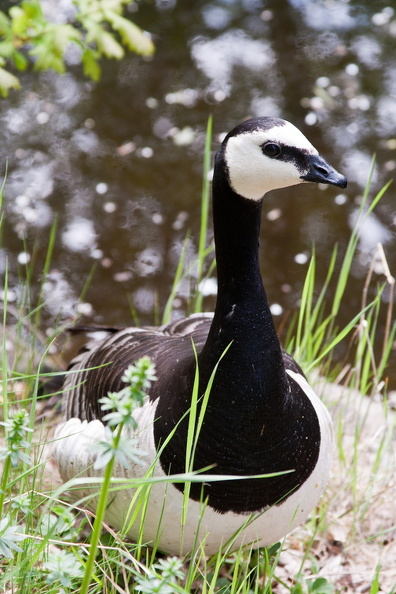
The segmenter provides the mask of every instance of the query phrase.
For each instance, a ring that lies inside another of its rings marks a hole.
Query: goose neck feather
[[[258,405],[265,386],[266,398],[275,402],[286,392],[286,379],[281,350],[261,277],[259,265],[259,239],[261,219],[262,203],[244,199],[233,191],[228,182],[224,160],[221,152],[217,155],[213,186],[213,219],[215,239],[218,285],[218,293],[214,319],[205,345],[199,357],[200,369],[205,371],[206,366],[210,371],[216,365],[226,349],[231,345],[226,357],[222,361],[218,374],[244,376],[255,389]],[[238,400],[244,405],[242,393]]]

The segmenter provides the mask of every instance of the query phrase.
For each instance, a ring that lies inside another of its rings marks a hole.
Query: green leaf
[[[15,543],[25,539],[28,536],[20,532],[21,528],[18,526],[10,525],[10,519],[6,515],[0,522],[0,555],[10,559],[13,558],[13,551],[20,552],[24,551]]]
[[[28,65],[28,61],[24,54],[16,50],[15,49],[12,55],[12,58],[17,69],[21,71],[27,70],[26,69]]]
[[[75,556],[75,555],[59,549],[58,551],[50,552],[48,559],[43,565],[44,569],[48,571],[47,580],[49,584],[56,582],[60,582],[60,584],[66,588],[72,588],[72,583],[74,578],[81,578],[83,574],[81,563]]]
[[[290,590],[291,594],[304,594],[303,588],[300,580],[297,580],[295,584]]]
[[[51,47],[46,38],[44,38],[41,40],[36,42],[36,44],[29,53],[35,58],[35,62],[34,67],[37,70],[44,70],[51,69],[59,73],[63,74],[65,71],[65,65],[63,57],[51,51]]]
[[[106,57],[110,58],[121,59],[124,55],[124,51],[122,47],[111,34],[98,26],[97,31],[96,41],[99,49]]]
[[[76,29],[76,28],[69,24],[62,25],[53,25],[49,31],[54,49],[58,51],[61,54],[63,54],[70,43],[79,41],[81,38],[81,32]]]
[[[99,80],[101,73],[101,69],[99,63],[98,64],[99,53],[89,48],[85,48],[82,54],[82,58],[83,70],[84,74],[90,78],[95,82]]]
[[[10,22],[7,16],[4,12],[0,11],[0,34],[4,37],[9,38],[10,33],[12,33],[11,28]]]
[[[40,0],[23,0],[21,4],[22,8],[25,12],[28,18],[33,20],[40,21],[45,21],[42,9]],[[10,12],[11,14],[11,9]]]
[[[0,93],[3,97],[7,96],[10,89],[20,89],[20,84],[19,79],[12,74],[6,70],[0,67]]]
[[[88,44],[96,44],[99,51],[107,57],[112,58],[121,59],[124,55],[124,51],[122,47],[115,39],[113,35],[104,30],[103,26],[92,19],[83,22],[87,29],[86,42]]]
[[[36,58],[35,69],[40,70],[52,69],[57,72],[64,73],[65,69],[64,54],[69,43],[75,42],[79,42],[81,37],[81,33],[71,25],[48,25],[43,33],[35,39],[35,44],[29,53]]]
[[[152,55],[155,48],[150,36],[130,21],[112,11],[105,12],[106,19],[117,32],[119,33],[123,43],[131,50],[142,55]]]
[[[15,6],[10,9],[9,13],[11,17],[11,29],[14,35],[20,36],[24,35],[29,25],[30,17],[24,9],[19,6]]]
[[[44,535],[49,535],[53,536],[55,534],[59,536],[63,535],[63,537],[70,537],[73,528],[75,523],[75,516],[67,509],[61,506],[55,506],[51,509],[51,513],[47,513],[42,516],[40,524],[41,534]]]
[[[328,580],[322,577],[319,577],[314,580],[307,580],[310,594],[334,594],[335,590],[333,585],[327,581]]]
[[[149,35],[127,19],[122,16],[127,0],[75,0],[77,9],[73,18],[78,27],[73,26],[73,23],[57,24],[48,21],[42,10],[41,0],[21,0],[9,9],[8,14],[0,11],[0,66],[4,66],[11,61],[17,70],[25,70],[29,64],[29,56],[33,57],[35,70],[44,71],[50,69],[62,74],[66,71],[64,56],[67,46],[71,43],[77,43],[81,50],[81,58],[84,74],[97,82],[101,76],[100,60],[103,56],[119,60],[124,57],[126,49],[145,55],[151,55],[154,50],[154,45]],[[18,79],[5,69],[0,74],[0,95],[7,96],[11,88],[20,88]]]
[[[8,41],[2,41],[4,42],[0,42],[0,55],[3,57],[8,59],[11,58],[14,51],[14,46],[12,42]]]
[[[43,14],[40,2],[39,0],[24,0],[20,6],[15,6],[10,8],[9,13],[11,20],[11,28],[12,32],[15,36],[26,37],[30,38],[41,29],[46,26],[47,22]]]

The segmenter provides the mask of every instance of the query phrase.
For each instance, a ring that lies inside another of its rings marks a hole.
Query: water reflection
[[[269,43],[262,40],[254,40],[243,31],[236,29],[232,29],[213,39],[198,37],[193,40],[191,46],[191,54],[197,66],[211,81],[206,90],[218,102],[222,101],[232,93],[232,77],[236,69],[241,68],[265,75],[276,60]]]
[[[94,226],[93,221],[79,217],[74,217],[62,232],[62,243],[65,248],[73,252],[92,252],[96,247],[96,234],[94,230]]]
[[[83,80],[77,67],[62,77],[51,73],[23,75],[23,89],[0,104],[3,142],[0,147],[2,170],[9,161],[5,204],[6,226],[0,262],[4,268],[5,252],[10,262],[10,294],[19,295],[18,267],[29,265],[29,254],[35,252],[33,278],[40,282],[50,225],[58,218],[58,234],[49,282],[46,324],[51,325],[63,307],[62,317],[73,318],[79,306],[88,320],[121,325],[131,321],[131,303],[142,323],[153,323],[153,309],[163,310],[188,229],[190,234],[187,250],[188,264],[196,258],[204,133],[208,114],[214,114],[214,151],[225,132],[246,116],[268,115],[285,117],[300,126],[325,157],[347,175],[351,183],[345,193],[305,186],[270,194],[266,199],[261,245],[264,280],[276,317],[297,309],[312,242],[320,262],[318,284],[322,283],[334,244],[338,241],[340,254],[345,247],[368,176],[373,152],[378,155],[373,174],[373,193],[395,174],[396,164],[396,18],[394,9],[385,2],[291,0],[281,3],[271,0],[224,0],[200,2],[158,0],[140,3],[132,18],[154,35],[158,51],[150,61],[132,55],[120,63],[105,63],[103,80],[97,85]],[[352,270],[357,279],[364,277],[376,241],[382,241],[391,271],[396,271],[396,254],[393,247],[395,216],[393,187],[359,232],[360,264]],[[341,324],[351,319],[360,307],[361,287],[353,281]],[[177,316],[185,313],[190,283],[186,278],[177,300]],[[77,299],[94,265],[96,269],[82,307]],[[205,307],[213,308],[213,284],[205,288]],[[58,9],[68,11],[71,3],[65,0]]]
[[[392,240],[394,236],[391,230],[383,224],[380,220],[374,213],[370,213],[362,218],[357,227],[359,239],[359,249],[363,258],[367,264],[369,263],[377,245],[382,244],[387,251],[388,245]],[[350,225],[353,229],[355,227],[360,217],[360,209],[356,209],[351,211],[349,219]]]

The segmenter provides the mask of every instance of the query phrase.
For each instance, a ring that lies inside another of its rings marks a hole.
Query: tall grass
[[[370,415],[369,400],[360,395],[386,394],[386,368],[395,334],[392,310],[394,282],[382,251],[385,272],[383,284],[376,289],[374,298],[367,298],[374,275],[370,267],[362,295],[361,309],[345,327],[339,327],[339,318],[358,245],[359,226],[378,204],[387,187],[370,200],[368,183],[357,222],[339,268],[337,247],[330,258],[328,273],[322,288],[316,296],[316,257],[313,251],[303,290],[300,310],[286,338],[289,348],[314,380],[318,372],[334,376],[333,351],[341,341],[351,340],[349,362],[337,372],[348,400],[353,388],[359,390],[359,397],[353,401],[358,414],[352,435],[348,434],[343,414],[336,417],[337,457],[345,483],[340,487],[330,485],[313,519],[292,538],[263,550],[242,549],[230,553],[231,546],[226,546],[214,556],[207,558],[199,544],[194,555],[188,558],[164,558],[154,549],[146,548],[142,542],[129,543],[122,534],[107,528],[101,531],[101,518],[108,493],[113,489],[123,488],[125,481],[111,479],[111,466],[107,467],[104,479],[76,479],[63,486],[58,484],[49,465],[45,468],[48,445],[52,438],[44,427],[34,422],[40,405],[37,396],[38,384],[51,341],[43,348],[40,328],[43,303],[41,289],[34,304],[28,286],[17,315],[7,302],[8,279],[6,270],[3,289],[2,386],[3,418],[5,436],[1,442],[3,461],[0,485],[0,591],[50,594],[59,592],[108,593],[139,592],[168,594],[173,593],[275,594],[279,592],[323,594],[337,592],[330,575],[319,575],[322,570],[315,551],[318,543],[343,518],[352,518],[349,535],[353,543],[361,536],[356,527],[367,520],[371,505],[359,486],[361,471],[360,460],[364,427]],[[211,250],[207,243],[209,188],[208,184],[211,126],[209,121],[205,150],[200,237],[198,249],[198,263],[186,263],[186,250],[182,251],[174,282],[164,314],[164,321],[169,321],[179,284],[195,265],[198,271],[197,285],[214,266],[208,261]],[[186,462],[186,474],[176,480],[203,480],[192,472],[192,461],[211,385],[198,406],[198,389],[194,390]],[[377,498],[376,480],[382,480],[383,468],[388,459],[391,426],[383,431],[378,442],[377,452],[365,476],[365,490]],[[68,491],[88,482],[99,501],[99,510],[94,514],[86,509],[86,501],[70,503]],[[155,479],[150,474],[139,483],[129,521],[133,521],[139,511],[144,519],[150,485]],[[382,296],[386,286],[391,295],[385,317],[383,345],[379,353],[373,347],[383,308]],[[379,558],[368,580],[370,591],[378,593],[381,582],[381,563]],[[301,554],[291,574],[284,571],[280,561],[293,555],[293,548]],[[49,270],[56,233],[55,226],[50,236],[42,283]],[[10,355],[7,337],[11,317],[16,328],[13,351]],[[196,288],[192,311],[200,311],[202,304],[202,294]],[[335,513],[332,498],[339,502],[348,500],[349,507]],[[335,286],[333,301],[328,304],[326,296],[330,285]],[[31,263],[25,270],[25,278],[29,281],[33,278]],[[187,483],[184,499],[187,507],[189,483]],[[329,399],[329,405],[336,409],[337,403]],[[21,371],[22,353],[26,368]],[[37,358],[38,342],[42,353]]]
[[[352,282],[351,269],[356,254],[360,231],[364,223],[374,210],[390,185],[388,182],[369,203],[369,194],[374,163],[373,159],[368,181],[363,195],[358,216],[337,274],[336,267],[338,245],[333,248],[326,277],[318,297],[314,297],[317,284],[316,277],[316,256],[313,250],[302,293],[301,302],[296,324],[290,328],[296,328],[295,334],[291,336],[290,331],[286,341],[289,348],[308,371],[331,361],[331,354],[339,343],[351,333],[357,338],[355,349],[355,366],[349,366],[348,371],[354,375],[354,386],[366,395],[371,387],[375,390],[382,380],[384,371],[387,364],[395,332],[395,325],[392,320],[394,289],[394,279],[390,273],[385,257],[382,246],[378,245],[377,250],[381,253],[384,271],[384,283],[376,289],[372,302],[367,303],[368,289],[372,279],[373,267],[376,258],[374,254],[362,292],[361,310],[342,328],[338,328],[338,317],[344,302],[347,285]],[[389,289],[390,295],[386,315],[383,343],[378,362],[374,361],[374,336],[378,325],[381,303],[385,288]],[[326,296],[332,281],[335,285],[332,303],[326,303]]]

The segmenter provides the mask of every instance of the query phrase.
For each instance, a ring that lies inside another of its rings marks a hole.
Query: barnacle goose
[[[309,385],[297,363],[280,347],[259,270],[258,244],[263,196],[269,191],[305,182],[325,183],[344,188],[347,180],[331,167],[298,129],[289,122],[269,117],[260,117],[239,123],[225,138],[216,154],[213,179],[213,218],[218,280],[218,296],[214,314],[199,314],[156,328],[127,328],[114,332],[104,340],[90,342],[72,362],[63,387],[65,421],[57,429],[54,453],[62,479],[99,475],[92,467],[95,457],[89,446],[104,434],[99,398],[123,387],[121,378],[125,369],[143,355],[148,355],[155,364],[158,381],[153,384],[146,402],[134,415],[139,425],[136,434],[140,448],[146,453],[142,465],[132,463],[128,469],[115,465],[114,476],[134,479],[152,471],[155,478],[184,472],[189,409],[196,367],[193,343],[198,354],[200,393],[204,392],[214,367],[218,365],[195,452],[194,465],[195,470],[209,468],[211,474],[251,477],[271,473],[284,473],[268,478],[250,478],[190,484],[187,513],[182,516],[184,483],[162,482],[152,485],[144,520],[143,542],[151,544],[155,541],[161,550],[173,554],[188,553],[200,545],[208,555],[214,553],[234,535],[233,549],[247,543],[256,547],[273,544],[304,521],[317,503],[328,479],[332,460],[332,424],[327,410]],[[106,522],[120,529],[128,516],[135,489],[131,487],[111,492],[106,513]],[[92,493],[92,488],[83,485],[71,492],[75,499]],[[139,516],[126,533],[134,540],[139,536],[140,521]],[[174,434],[158,456],[161,447],[176,426]]]

